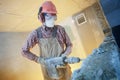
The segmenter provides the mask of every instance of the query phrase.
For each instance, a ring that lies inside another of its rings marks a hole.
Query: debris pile
[[[72,75],[72,80],[120,80],[120,63],[119,58],[120,56],[118,48],[114,39],[112,36],[108,36],[110,37],[106,37],[103,42],[98,48],[93,50],[92,54],[91,54],[84,60],[83,61],[82,65],[80,69],[74,71]]]

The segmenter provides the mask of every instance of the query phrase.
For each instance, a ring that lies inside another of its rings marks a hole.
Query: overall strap
[[[42,31],[41,32],[41,28],[40,26],[37,30],[36,28],[38,38],[43,38]]]
[[[57,34],[57,27],[54,27],[54,32],[53,30],[52,36],[55,38]]]

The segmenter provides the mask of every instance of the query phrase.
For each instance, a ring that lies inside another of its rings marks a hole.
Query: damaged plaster
[[[119,53],[118,48],[114,39],[112,36],[109,36],[105,38],[103,42],[98,48],[93,50],[92,54],[90,55],[85,59],[83,61],[82,65],[80,69],[74,71],[72,75],[72,80],[120,80],[120,63],[119,58],[120,54]]]

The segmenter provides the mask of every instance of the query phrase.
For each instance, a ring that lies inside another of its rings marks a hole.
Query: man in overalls
[[[67,64],[62,64],[66,67],[62,68],[56,68],[57,71],[52,70],[52,69],[47,66],[46,65],[46,60],[48,60],[52,58],[61,57],[65,58],[64,57],[69,55],[71,52],[72,43],[71,42],[68,36],[63,27],[59,25],[55,25],[55,22],[57,18],[57,13],[55,5],[50,1],[45,1],[41,6],[38,13],[38,19],[42,22],[42,26],[38,27],[37,29],[32,31],[29,35],[26,41],[26,42],[22,48],[22,55],[27,58],[31,60],[41,64],[42,71],[44,79],[45,80],[70,80],[71,76],[71,70],[69,65]],[[34,47],[37,43],[38,44],[40,48],[40,56],[37,56],[30,51],[30,49]]]

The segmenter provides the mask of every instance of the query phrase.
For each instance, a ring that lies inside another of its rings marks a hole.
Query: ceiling
[[[40,6],[45,0],[0,0],[0,32],[23,32],[30,31],[37,28],[40,24],[41,25],[40,21],[37,18],[37,13]],[[82,10],[96,2],[96,0],[52,0],[53,2],[56,6],[58,12],[57,17],[58,15],[57,22],[57,23],[61,22],[61,21],[70,16],[71,16],[76,13]]]

